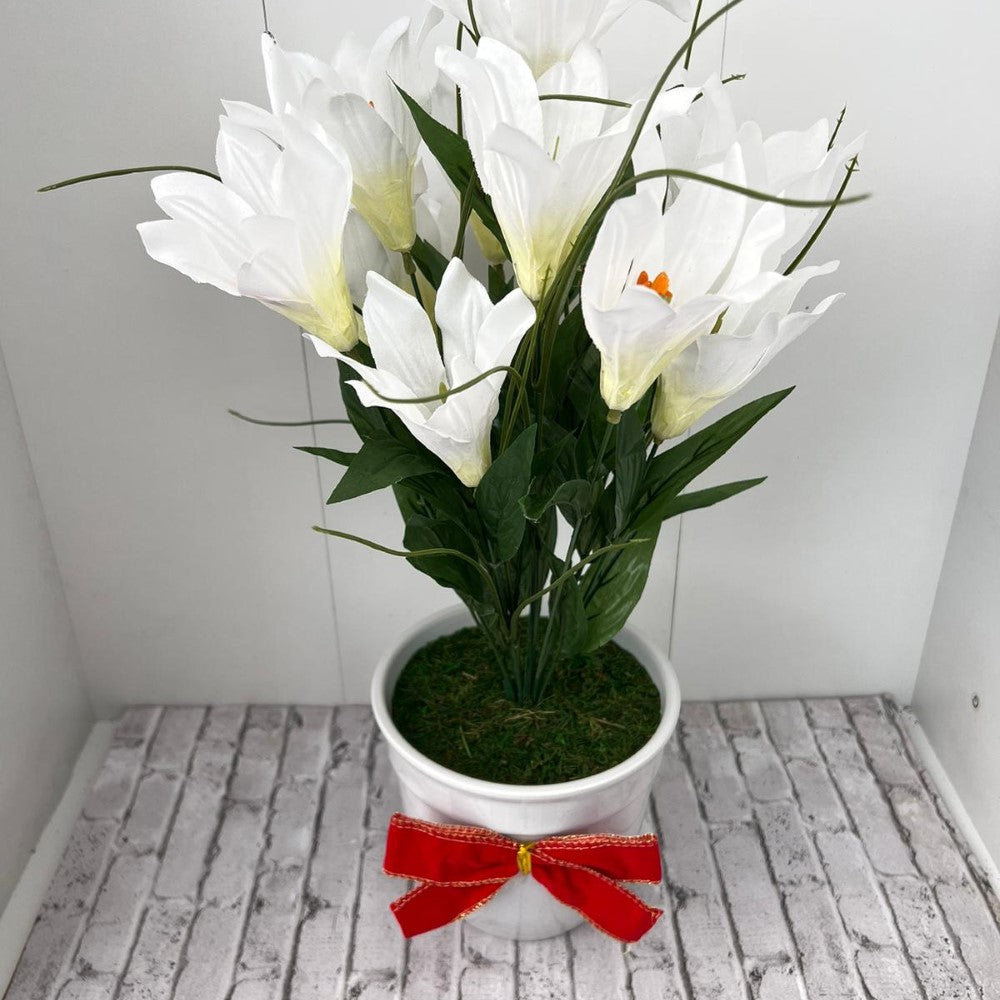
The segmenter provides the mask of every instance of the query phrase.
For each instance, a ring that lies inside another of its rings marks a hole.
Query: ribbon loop
[[[619,881],[659,883],[662,877],[659,845],[655,836],[576,835],[552,837],[525,844],[479,827],[439,825],[418,820],[397,813],[390,819],[383,870],[388,874],[417,881],[420,885],[390,905],[405,936],[411,937],[459,919],[488,902],[509,879],[519,874],[537,879],[558,901],[574,909],[603,932],[623,942],[635,942],[650,929],[662,913],[619,885]]]

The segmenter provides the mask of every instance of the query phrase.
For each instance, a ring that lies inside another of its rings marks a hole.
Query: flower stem
[[[153,172],[185,172],[203,175],[219,181],[221,179],[217,173],[201,168],[178,165],[156,165],[109,170],[75,177],[47,185],[38,189],[38,193],[44,193],[77,184],[100,179],[122,176],[138,173]]]
[[[852,199],[843,199],[843,195],[852,175],[858,168],[858,157],[854,156],[847,168],[845,177],[839,189],[836,197],[814,231],[794,259],[783,272],[785,276],[791,274],[799,265],[815,244],[831,218],[838,205],[848,202]]]

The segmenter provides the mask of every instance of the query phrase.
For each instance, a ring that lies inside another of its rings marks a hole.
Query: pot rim
[[[462,792],[499,801],[549,801],[566,799],[598,791],[613,785],[639,770],[663,751],[677,724],[681,702],[679,682],[668,658],[642,632],[627,624],[618,635],[626,634],[640,649],[640,653],[630,650],[655,680],[662,679],[664,701],[660,722],[648,741],[630,757],[609,769],[590,776],[563,782],[539,785],[523,785],[490,781],[462,774],[437,763],[413,747],[402,735],[392,720],[387,693],[388,677],[401,651],[425,633],[451,622],[460,627],[471,622],[467,609],[460,605],[430,615],[416,622],[381,657],[375,669],[371,687],[371,701],[375,720],[391,748],[415,768],[449,787]]]

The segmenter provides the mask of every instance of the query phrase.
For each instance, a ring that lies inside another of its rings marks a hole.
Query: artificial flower
[[[745,233],[747,201],[743,196],[705,184],[688,184],[664,214],[656,197],[646,190],[618,202],[608,211],[585,269],[580,295],[587,331],[601,354],[601,393],[611,411],[623,412],[642,398],[668,364],[700,334],[709,330],[730,299],[756,296],[756,289],[727,287],[727,279],[733,260],[738,256]],[[709,171],[728,183],[744,184],[745,169],[739,145],[733,146],[722,165]]]
[[[445,74],[462,89],[467,136],[484,190],[489,194],[521,288],[536,302],[567,256],[583,226],[617,174],[643,106],[638,104],[616,117],[604,106],[585,102],[539,101],[539,89],[546,90],[546,78],[537,85],[525,60],[511,48],[490,38],[483,38],[474,58],[453,49],[438,49],[438,63]],[[551,85],[575,92],[578,85],[587,88],[584,92],[603,97],[608,92],[605,69],[597,51],[585,43],[577,47],[572,59],[549,70]]]
[[[350,164],[342,149],[319,132],[310,132],[292,121],[283,122],[283,149],[259,131],[222,119],[217,146],[217,163],[221,181],[190,173],[171,173],[156,177],[151,184],[156,202],[170,218],[141,224],[138,229],[149,256],[178,270],[198,282],[207,282],[231,294],[257,299],[335,348],[348,351],[360,338],[345,262],[345,229],[348,224],[352,180]],[[352,260],[364,249],[363,232],[351,250]]]
[[[474,19],[481,36],[497,39],[516,51],[525,59],[535,76],[541,76],[554,65],[568,60],[581,42],[594,43],[638,0],[471,0],[431,0],[435,5],[470,27]],[[654,0],[660,5],[682,19],[691,19],[693,0]]]
[[[805,331],[841,297],[838,293],[825,298],[811,311],[790,312],[794,300],[803,286],[814,277],[831,273],[837,268],[837,261],[825,265],[801,268],[776,283],[771,290],[757,301],[733,305],[728,308],[717,331],[700,337],[670,363],[659,380],[652,412],[652,431],[657,442],[678,436],[709,410],[741,389],[781,351]]]
[[[495,368],[509,366],[520,341],[535,319],[535,310],[522,292],[516,289],[494,306],[485,288],[471,276],[461,259],[451,260],[438,290],[435,315],[441,335],[440,353],[431,320],[418,301],[374,272],[369,275],[369,291],[364,310],[364,319],[375,367],[367,366],[313,338],[318,353],[344,361],[362,377],[351,383],[363,405],[388,408],[397,414],[419,442],[439,457],[466,486],[475,487],[491,464],[490,431],[499,409],[499,395],[507,374],[497,371],[468,388],[439,399],[423,402],[392,402],[388,399],[425,399],[465,385]]]
[[[353,167],[353,203],[385,246],[392,251],[409,251],[416,236],[414,204],[426,185],[418,156],[420,138],[409,112],[396,89],[397,84],[428,107],[438,76],[427,50],[429,33],[440,19],[439,11],[431,11],[419,24],[411,24],[409,17],[396,20],[368,49],[353,36],[346,37],[329,65],[307,54],[282,50],[268,33],[261,38],[271,113],[240,102],[225,102],[226,111],[238,122],[258,128],[281,143],[281,122],[290,116],[319,125],[343,147]]]
[[[738,124],[727,89],[715,75],[701,87],[703,99],[693,105],[689,114],[664,121],[660,129],[643,132],[634,157],[636,172],[671,168],[702,172],[722,162],[733,145],[740,145],[746,167],[746,185],[752,189],[793,199],[820,200],[831,198],[842,177],[844,168],[861,149],[863,137],[837,144],[829,120],[821,119],[807,130],[781,132],[765,138],[756,122]],[[801,240],[824,209],[794,209],[767,202],[755,202],[748,206],[744,254],[734,269],[746,274],[777,269],[782,257]],[[664,179],[648,182],[649,190],[668,204],[688,182]]]

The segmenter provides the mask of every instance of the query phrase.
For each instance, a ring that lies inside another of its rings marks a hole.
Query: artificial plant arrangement
[[[339,380],[358,449],[303,448],[345,469],[328,502],[335,505],[385,488],[392,489],[405,526],[402,549],[330,529],[326,532],[402,558],[457,595],[467,609],[484,653],[473,672],[489,671],[506,715],[540,719],[543,742],[556,676],[563,676],[560,699],[585,690],[590,664],[620,634],[642,593],[663,521],[741,494],[762,479],[688,488],[791,390],[749,401],[669,447],[707,413],[736,393],[835,303],[835,294],[804,310],[794,304],[806,284],[838,266],[805,261],[845,191],[861,144],[838,142],[841,121],[764,137],[756,123],[738,124],[727,93],[740,77],[694,79],[688,69],[694,42],[741,0],[702,18],[702,0],[658,0],[673,14],[692,21],[686,40],[647,93],[628,99],[613,98],[597,39],[634,4],[629,0],[434,0],[421,20],[398,20],[369,48],[347,37],[330,62],[284,50],[265,32],[263,54],[270,108],[225,101],[216,150],[217,171],[170,168],[152,181],[153,195],[168,218],[138,226],[148,254],[194,279],[261,302],[299,327]],[[664,687],[645,681],[653,696],[652,719],[623,756],[644,745],[666,712]],[[455,679],[429,674],[425,707]],[[520,813],[501,830],[535,835]],[[602,770],[619,763],[588,747]],[[462,729],[444,742],[469,751]],[[562,828],[602,829],[594,817]],[[510,771],[503,750],[487,753]]]

